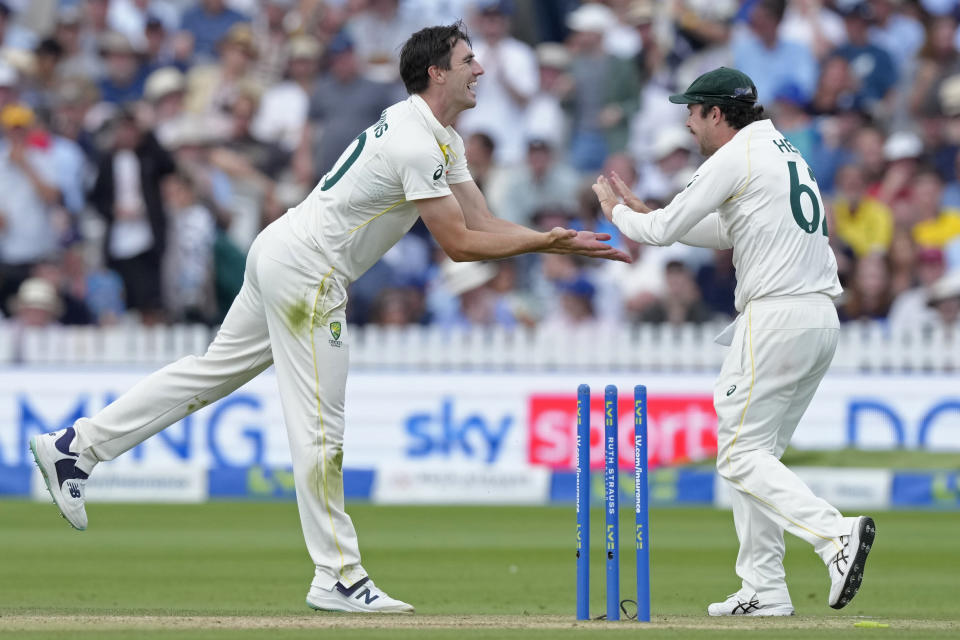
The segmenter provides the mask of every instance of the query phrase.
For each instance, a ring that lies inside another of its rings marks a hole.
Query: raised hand
[[[611,186],[609,181],[601,174],[592,186],[592,188],[597,197],[604,215],[608,220],[612,221],[612,212],[614,207],[620,203],[619,199]]]
[[[612,171],[610,181],[614,191],[624,202],[629,208],[642,213],[646,213],[651,210],[643,201],[632,192],[628,186],[615,171]]]
[[[597,233],[590,231],[578,231],[556,227],[549,232],[551,239],[551,247],[545,251],[552,253],[565,254],[575,254],[589,257],[613,260],[629,263],[633,261],[628,254],[604,242],[610,239],[610,234]]]

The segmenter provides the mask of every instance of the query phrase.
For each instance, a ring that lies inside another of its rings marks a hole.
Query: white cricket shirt
[[[406,100],[388,107],[378,121],[360,133],[304,201],[286,214],[296,233],[307,239],[321,251],[339,276],[351,282],[368,269],[411,228],[419,214],[413,201],[452,194],[449,185],[472,180],[466,161],[463,141],[453,128],[442,126],[420,95],[413,95]]]
[[[664,208],[643,215],[619,204],[613,209],[613,223],[634,241],[655,245],[668,245],[676,242],[719,249],[732,247],[737,280],[735,307],[740,312],[748,301],[763,297],[822,293],[836,298],[842,291],[837,274],[837,265],[827,234],[826,211],[812,172],[800,154],[767,119],[748,124],[702,164],[686,187]]]

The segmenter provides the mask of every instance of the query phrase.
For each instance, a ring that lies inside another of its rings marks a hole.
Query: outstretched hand
[[[549,232],[551,239],[551,245],[547,252],[562,254],[575,254],[589,257],[613,260],[629,263],[633,261],[629,255],[604,242],[612,237],[608,234],[589,231],[578,231],[556,227]]]

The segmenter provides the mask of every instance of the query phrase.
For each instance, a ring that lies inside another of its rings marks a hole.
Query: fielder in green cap
[[[737,592],[707,607],[709,615],[784,616],[794,614],[783,565],[785,530],[809,542],[826,565],[831,584],[826,603],[836,609],[844,607],[858,591],[876,532],[875,522],[867,516],[847,517],[815,494],[780,459],[833,358],[839,335],[839,323],[833,300],[841,294],[836,261],[829,242],[825,208],[813,172],[791,142],[764,117],[754,82],[739,70],[720,67],[697,78],[685,92],[670,96],[670,102],[688,105],[687,126],[707,158],[684,189],[664,209],[650,210],[616,174],[599,177],[593,186],[605,215],[627,236],[640,243],[663,246],[676,242],[717,249],[732,249],[737,281],[734,303],[740,315],[716,340],[730,347],[713,390],[718,422],[717,470],[729,490],[740,549],[735,566],[742,585]]]

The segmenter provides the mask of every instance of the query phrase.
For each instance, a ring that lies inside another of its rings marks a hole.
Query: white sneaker
[[[34,459],[42,474],[49,492],[62,515],[72,527],[81,531],[86,529],[88,521],[85,509],[85,485],[88,475],[75,467],[78,454],[70,452],[69,447],[76,435],[73,426],[63,430],[31,437],[30,446]]]
[[[865,562],[870,551],[876,535],[876,529],[874,521],[870,517],[860,516],[854,520],[850,536],[839,536],[843,547],[828,564],[828,569],[831,581],[828,603],[833,609],[840,609],[850,602],[859,590],[863,577]]]
[[[758,617],[789,616],[794,615],[794,609],[790,603],[761,603],[756,593],[746,593],[741,591],[730,595],[725,601],[709,604],[708,609],[709,616],[747,616]]]
[[[359,580],[350,587],[345,587],[338,581],[331,590],[327,590],[312,586],[306,598],[307,605],[316,610],[329,611],[368,613],[414,613],[413,605],[392,598],[374,584],[368,576]]]

